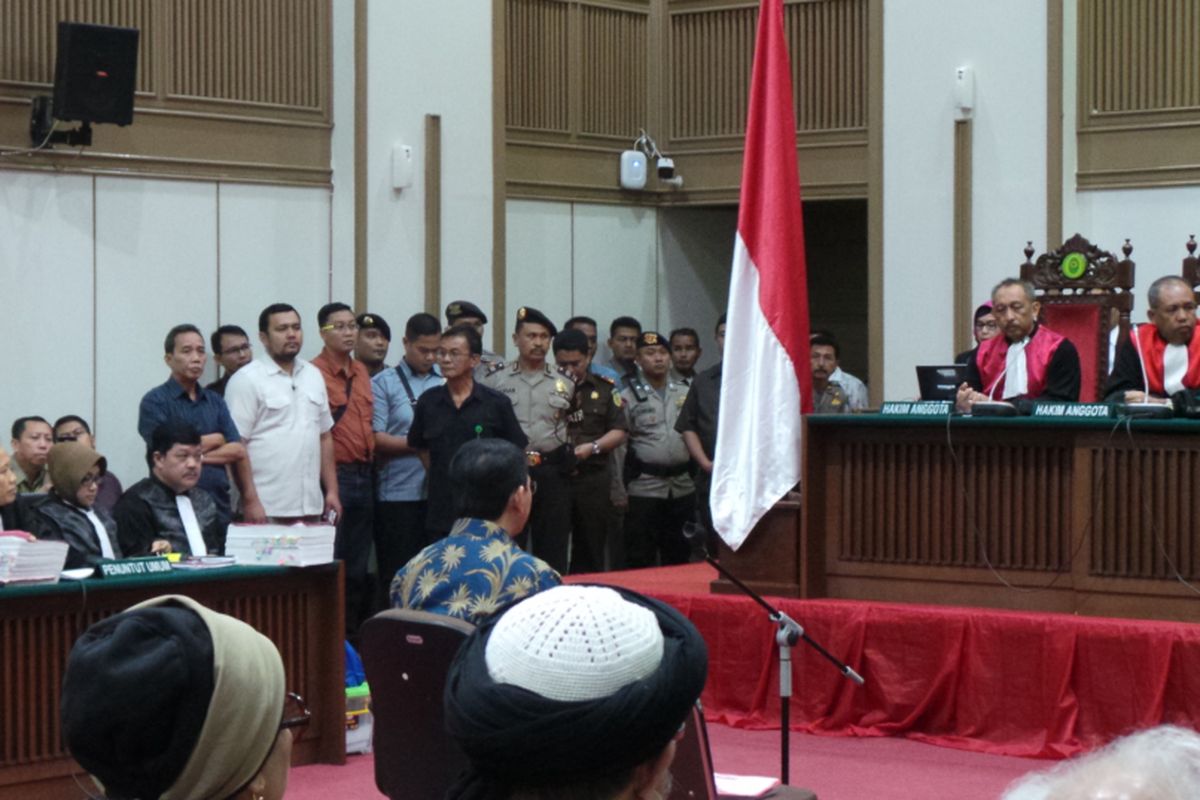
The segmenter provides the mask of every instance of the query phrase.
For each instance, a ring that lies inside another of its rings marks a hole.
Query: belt
[[[349,462],[345,463],[340,463],[336,464],[336,470],[340,472],[350,472],[368,475],[372,473],[373,464],[370,462]]]
[[[657,465],[645,463],[641,464],[641,474],[656,477],[670,478],[688,473],[690,462],[686,461],[676,465]]]

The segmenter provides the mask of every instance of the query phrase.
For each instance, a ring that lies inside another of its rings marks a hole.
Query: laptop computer
[[[942,366],[917,366],[916,370],[921,400],[955,400],[957,389],[965,380],[966,366],[959,364]]]

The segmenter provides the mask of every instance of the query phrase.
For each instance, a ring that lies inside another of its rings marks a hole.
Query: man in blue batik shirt
[[[449,470],[452,497],[459,517],[446,537],[423,549],[396,574],[391,586],[392,606],[433,612],[461,618],[476,624],[512,602],[561,583],[560,575],[544,562],[520,549],[512,538],[524,528],[529,516],[535,487],[530,480],[527,460],[521,448],[503,439],[477,439],[463,445],[452,459]]]
[[[374,402],[373,425],[377,466],[377,475],[374,535],[382,597],[386,597],[389,585],[397,570],[432,540],[426,533],[427,496],[426,471],[416,449],[409,445],[408,438],[417,400],[426,390],[443,384],[444,380],[435,365],[441,330],[439,319],[427,313],[417,313],[407,320],[403,342],[404,354],[397,366],[377,373],[372,380]]]

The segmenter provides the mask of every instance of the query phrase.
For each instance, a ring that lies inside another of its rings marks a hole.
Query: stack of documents
[[[67,559],[69,546],[63,541],[37,540],[31,535],[21,531],[0,531],[0,584],[20,582],[57,582]]]
[[[288,525],[266,524],[231,524],[228,529],[225,550],[226,556],[235,556],[239,565],[261,565],[306,566],[329,563],[333,561],[335,526],[322,524],[313,525],[305,524]]]

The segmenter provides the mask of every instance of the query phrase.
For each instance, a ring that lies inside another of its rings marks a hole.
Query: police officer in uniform
[[[448,304],[445,310],[445,316],[448,328],[461,324],[467,324],[474,328],[479,334],[481,341],[485,341],[485,326],[488,322],[487,315],[476,305],[466,300],[457,300]],[[475,370],[474,377],[477,382],[482,382],[488,373],[495,368],[504,368],[504,362],[499,355],[487,349],[483,349],[478,366]]]
[[[692,519],[695,501],[690,456],[682,435],[674,428],[685,402],[689,387],[670,380],[670,355],[665,337],[648,330],[638,338],[637,359],[642,379],[621,391],[629,429],[628,452],[623,468],[628,497],[628,509],[625,521],[625,547],[628,566],[632,568],[684,563],[689,560],[690,548],[683,534],[683,526]]]
[[[571,521],[572,525],[571,571],[575,573],[597,572],[605,570],[605,547],[611,514],[609,453],[625,441],[626,423],[620,394],[613,379],[593,373],[589,370],[591,358],[588,339],[584,331],[571,329],[558,334],[554,340],[555,364],[575,382],[575,396],[567,422],[569,440],[574,450],[576,465],[570,476]]]
[[[530,475],[537,487],[528,529],[531,539],[531,551],[561,574],[567,573],[569,565],[570,526],[569,476],[575,465],[574,451],[568,441],[567,421],[575,391],[573,380],[550,365],[546,360],[557,329],[546,316],[534,308],[522,307],[517,312],[513,340],[519,352],[518,360],[506,366],[493,364],[484,379],[486,385],[506,395],[511,401],[517,418],[529,441],[527,450],[531,463]]]

